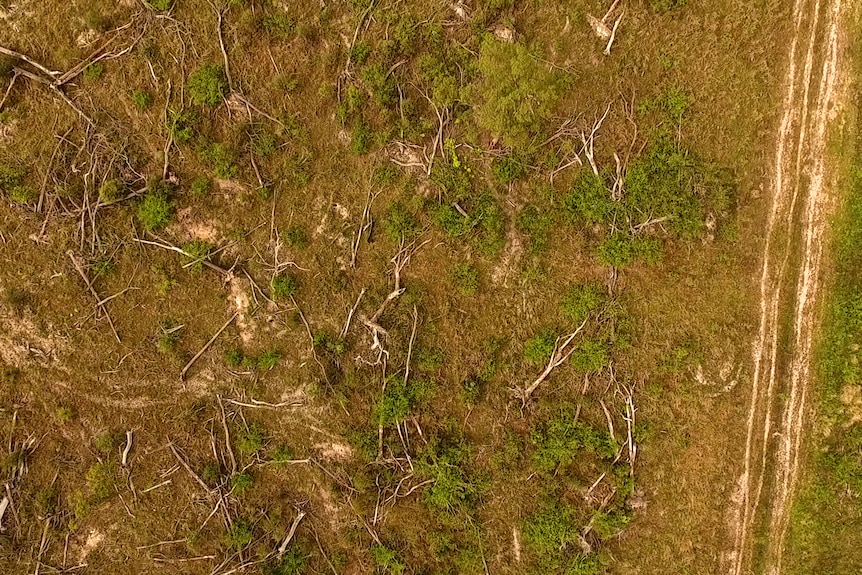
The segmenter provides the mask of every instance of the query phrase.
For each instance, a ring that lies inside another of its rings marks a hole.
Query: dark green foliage
[[[419,459],[415,461],[415,475],[424,479],[429,479],[434,482],[424,489],[424,500],[433,509],[453,513],[460,510],[467,510],[474,506],[483,490],[483,485],[464,470],[469,458],[469,450],[463,441],[447,441],[433,436],[422,452]]]
[[[295,225],[288,228],[285,232],[285,239],[288,245],[291,247],[299,249],[305,249],[309,244],[309,238],[304,228]]]
[[[503,156],[495,159],[492,164],[492,171],[497,181],[502,184],[506,185],[515,181],[526,173],[527,164],[525,158],[515,152]]]
[[[294,450],[288,445],[282,444],[273,452],[269,459],[271,461],[275,463],[285,463],[294,459],[295,455]]]
[[[215,487],[220,484],[222,476],[221,469],[217,461],[208,461],[203,467],[200,472],[201,479],[210,487]]]
[[[157,347],[161,353],[168,355],[175,352],[180,338],[179,331],[182,326],[173,319],[169,318],[160,322],[160,331],[157,343]]]
[[[412,380],[405,384],[403,377],[393,376],[388,379],[382,396],[375,408],[375,419],[379,425],[387,426],[402,421],[417,407],[433,393],[433,388],[430,382],[426,380]]]
[[[250,545],[254,537],[253,528],[247,521],[240,519],[235,521],[228,529],[226,537],[226,542],[229,548],[236,551],[240,551]]]
[[[524,358],[531,364],[535,366],[543,366],[547,363],[555,349],[558,335],[553,329],[544,329],[526,341],[524,347]]]
[[[161,189],[156,189],[146,194],[138,206],[137,213],[137,217],[140,223],[149,231],[157,231],[165,227],[170,221],[173,215],[173,205],[166,195]]]
[[[281,274],[274,276],[271,282],[272,295],[275,299],[286,300],[297,294],[300,286],[298,279],[293,275],[289,273],[281,273]]]
[[[405,572],[406,566],[394,551],[383,545],[378,544],[371,547],[371,554],[375,564],[377,572],[383,575],[400,575]]]
[[[228,89],[227,79],[224,70],[223,66],[215,64],[208,64],[200,67],[193,72],[189,77],[187,83],[188,92],[193,101],[199,104],[212,106],[220,103],[224,97]]]
[[[169,110],[166,127],[174,142],[181,144],[190,141],[196,134],[198,117],[193,111],[189,110],[179,111]]]
[[[94,502],[99,503],[107,500],[115,494],[115,488],[119,479],[117,467],[113,462],[97,462],[90,467],[86,475],[86,483],[93,495]]]
[[[612,222],[615,215],[619,208],[618,203],[614,202],[603,178],[588,170],[582,170],[575,181],[572,190],[564,197],[564,205],[569,214],[575,219],[590,225],[599,224],[606,224]]]
[[[598,245],[596,253],[598,260],[605,265],[617,268],[623,268],[639,260],[652,264],[658,262],[661,257],[661,245],[657,239],[643,236],[637,236],[621,233],[614,233],[604,238]]]
[[[237,446],[240,452],[245,455],[250,455],[255,453],[262,449],[266,436],[263,428],[257,425],[253,424],[244,429],[237,435]]]
[[[29,204],[34,202],[37,198],[36,192],[29,186],[25,184],[25,179],[29,172],[21,166],[8,164],[0,162],[0,191],[4,191],[12,201],[22,204]]]
[[[444,355],[442,350],[438,348],[420,348],[414,352],[414,359],[416,368],[422,371],[436,371],[443,365]]]
[[[306,572],[307,557],[301,548],[292,545],[284,555],[273,564],[267,567],[264,571],[265,575],[301,575]]]
[[[92,82],[98,81],[102,76],[104,72],[104,65],[100,62],[95,62],[85,67],[83,71],[83,77],[85,81]]]
[[[126,438],[125,434],[119,430],[113,430],[100,434],[95,441],[95,445],[98,450],[104,454],[111,455],[118,451],[121,446],[125,444]]]
[[[470,169],[463,165],[462,161],[455,153],[454,145],[447,147],[452,157],[449,163],[443,162],[435,162],[431,175],[431,180],[442,188],[446,193],[448,198],[454,201],[460,201],[472,197],[473,187]]]
[[[261,26],[270,36],[282,40],[288,40],[293,36],[295,28],[295,22],[285,12],[278,12],[270,13],[263,16],[261,20]]]
[[[435,224],[449,237],[459,237],[468,234],[472,229],[472,222],[470,218],[463,215],[453,206],[449,204],[444,203],[435,205],[431,209],[431,216]]]
[[[209,178],[205,177],[198,177],[193,180],[190,187],[190,190],[193,196],[200,198],[205,196],[211,191],[212,182]]]
[[[384,230],[386,234],[393,242],[398,243],[402,241],[408,241],[412,239],[419,233],[420,229],[419,223],[415,217],[404,205],[396,201],[390,204],[384,219]]]
[[[383,107],[390,106],[397,103],[398,95],[396,85],[392,77],[388,74],[388,70],[380,63],[375,63],[366,67],[362,74],[363,80],[372,93],[377,104]]]
[[[231,477],[231,491],[236,496],[241,496],[247,493],[252,487],[254,483],[254,479],[252,475],[248,473],[242,473]]]
[[[525,523],[523,532],[526,544],[533,552],[541,556],[555,555],[577,541],[579,536],[579,528],[571,508],[562,502],[557,501],[544,504],[541,509],[528,517]]]
[[[183,245],[183,250],[187,256],[187,263],[191,264],[189,268],[193,271],[200,272],[203,268],[203,262],[207,260],[214,247],[210,243],[200,240],[193,241]]]
[[[537,208],[533,205],[526,205],[518,214],[516,220],[517,229],[528,237],[531,251],[536,252],[543,251],[547,246],[549,238],[549,234],[553,224],[553,221],[550,214]]]
[[[463,380],[461,386],[461,396],[468,405],[475,406],[478,402],[484,390],[484,385],[482,380],[477,377],[470,377]]]
[[[371,46],[368,43],[359,41],[350,49],[350,58],[353,63],[359,66],[365,64],[372,52]]]
[[[480,125],[503,139],[506,144],[513,147],[526,146],[541,129],[543,120],[550,115],[562,92],[563,84],[557,73],[538,61],[525,46],[517,43],[513,44],[502,42],[489,35],[483,40],[477,65],[481,73],[481,79],[473,88],[472,94],[479,102],[476,108],[476,116]]]
[[[624,529],[631,519],[628,513],[620,509],[614,509],[612,510],[599,512],[593,518],[592,527],[596,534],[603,539],[609,539]]]
[[[95,261],[92,265],[92,270],[95,278],[99,278],[106,277],[113,274],[116,270],[116,266],[112,260],[107,256],[102,256]]]
[[[451,277],[452,281],[456,288],[462,295],[469,296],[474,296],[478,292],[479,286],[479,279],[478,270],[472,265],[465,263],[459,263],[454,266]]]
[[[473,211],[473,216],[476,223],[475,228],[478,233],[477,247],[486,255],[494,255],[500,252],[505,244],[505,224],[502,211],[492,197],[486,195],[479,200]]]
[[[276,366],[281,357],[281,353],[277,350],[270,350],[263,353],[257,358],[256,363],[257,368],[264,370],[270,370]]]
[[[125,187],[122,181],[118,179],[110,179],[103,183],[99,190],[99,198],[102,203],[107,204],[113,203],[121,199],[125,196]]]
[[[612,459],[616,454],[618,447],[606,431],[598,431],[587,424],[577,420],[574,407],[565,405],[536,427],[530,435],[530,441],[533,447],[533,461],[538,470],[545,473],[553,472],[558,468],[569,464],[575,461],[580,450],[585,449],[603,459]]]
[[[346,349],[346,345],[344,341],[337,337],[331,335],[325,331],[321,331],[314,334],[313,343],[315,349],[335,355],[340,355],[344,353]]]
[[[373,135],[370,127],[365,121],[358,121],[351,133],[351,149],[355,155],[363,155],[369,151],[372,141]]]
[[[237,159],[236,152],[230,144],[221,142],[217,142],[205,146],[201,149],[199,154],[202,160],[212,168],[216,177],[223,179],[228,179],[236,177],[239,171],[236,163]]]
[[[608,365],[609,361],[609,353],[608,346],[603,342],[599,340],[589,338],[585,338],[579,344],[571,356],[571,363],[575,368],[584,373],[591,373],[599,371]]]
[[[134,90],[131,95],[132,100],[136,107],[140,110],[144,110],[150,107],[152,103],[153,99],[152,95],[148,92],[144,90]]]
[[[587,283],[571,287],[564,295],[561,306],[564,314],[573,322],[579,324],[592,314],[599,312],[605,306],[607,299],[607,295],[604,290],[599,284],[593,283]]]
[[[419,72],[429,89],[432,101],[438,106],[445,108],[452,108],[460,97],[461,86],[456,74],[458,69],[452,70],[445,60],[436,54],[425,54],[418,59]]]
[[[153,9],[157,11],[166,11],[170,10],[173,5],[174,0],[146,0],[147,5],[149,5]]]
[[[258,127],[251,135],[252,148],[255,154],[260,157],[265,158],[272,156],[278,150],[279,144],[275,135],[267,129]]]

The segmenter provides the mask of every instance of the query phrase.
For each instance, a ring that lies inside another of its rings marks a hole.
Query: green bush
[[[540,331],[534,336],[526,341],[524,347],[524,358],[531,364],[535,366],[542,366],[546,365],[555,349],[558,336],[555,330],[548,328]]]
[[[248,473],[242,473],[231,477],[231,490],[234,495],[241,496],[245,494],[253,487],[254,479],[252,475]]]
[[[620,206],[610,197],[610,191],[607,187],[604,179],[587,170],[582,170],[575,181],[572,189],[564,198],[564,207],[574,219],[582,221],[589,225],[610,223],[613,219]]]
[[[149,231],[157,231],[165,227],[171,221],[173,214],[173,205],[164,192],[160,189],[148,193],[144,196],[137,209],[137,217],[141,224]]]
[[[527,205],[517,214],[516,223],[518,230],[528,237],[531,251],[535,253],[543,251],[547,247],[549,239],[549,235],[552,228],[553,222],[550,214],[540,210],[532,205]]]
[[[236,552],[246,548],[253,541],[254,535],[252,526],[246,520],[238,519],[228,528],[226,539],[227,546]]]
[[[203,268],[203,262],[207,260],[213,249],[213,245],[205,241],[195,240],[196,241],[189,242],[183,245],[183,250],[187,256],[187,263],[191,263],[191,267],[192,271],[200,272]]]
[[[454,266],[451,276],[452,282],[456,288],[462,295],[469,296],[473,296],[477,294],[479,287],[479,277],[478,270],[470,264],[465,263],[461,263]]]
[[[212,185],[212,181],[206,177],[198,177],[193,180],[190,186],[190,190],[193,196],[200,198],[206,196],[210,192]]]
[[[280,558],[273,564],[266,567],[264,571],[264,575],[300,575],[306,572],[307,557],[301,548],[292,545],[290,549]]]
[[[225,352],[225,361],[228,366],[236,368],[242,366],[244,362],[245,356],[243,351],[239,348],[233,347],[235,348],[231,348]]]
[[[99,199],[104,204],[110,204],[120,200],[125,196],[125,187],[122,181],[116,178],[105,181],[99,189]]]
[[[453,513],[457,511],[469,509],[475,505],[484,488],[481,482],[469,476],[465,469],[470,454],[463,441],[444,441],[437,437],[432,437],[415,463],[415,474],[419,478],[432,480],[432,484],[425,488],[424,499],[432,509]]]
[[[607,295],[599,284],[593,283],[586,283],[570,288],[563,297],[561,306],[564,314],[573,322],[579,324],[584,321],[587,317],[603,308],[607,300]]]
[[[371,554],[378,572],[384,575],[401,575],[406,569],[406,564],[402,562],[394,551],[380,544],[376,544],[371,549]]]
[[[152,103],[153,99],[152,95],[148,92],[143,90],[134,90],[131,95],[132,100],[136,107],[140,110],[144,110],[150,107]]]
[[[486,195],[479,200],[473,212],[475,228],[478,232],[477,247],[486,255],[491,256],[500,252],[505,245],[506,238],[505,233],[505,224],[503,214],[499,207],[490,195]]]
[[[179,111],[173,110],[169,110],[166,125],[167,130],[174,142],[181,144],[190,141],[197,133],[197,125],[198,117],[193,111],[189,110]]]
[[[592,527],[596,534],[603,539],[609,539],[624,529],[630,520],[629,514],[620,509],[614,509],[612,510],[599,512],[593,518],[593,522]]]
[[[387,380],[384,392],[374,410],[375,419],[379,425],[388,426],[403,420],[419,405],[429,397],[433,391],[431,384],[425,380],[412,380],[405,385],[403,378],[399,376],[392,376]]]
[[[289,273],[282,273],[273,277],[271,283],[271,289],[273,298],[283,300],[288,299],[297,294],[300,286],[299,282],[295,276]]]
[[[351,133],[351,149],[355,155],[364,155],[369,151],[373,138],[373,134],[369,125],[363,121],[358,121]]]
[[[102,76],[104,72],[104,65],[100,62],[94,62],[85,67],[83,71],[83,77],[85,81],[92,82],[98,81]]]
[[[603,459],[612,459],[616,454],[618,447],[615,442],[606,431],[598,431],[586,424],[577,420],[575,416],[575,409],[569,405],[564,405],[547,419],[536,426],[530,435],[530,442],[533,448],[533,462],[537,469],[544,473],[550,473],[575,461],[580,450],[585,449]]]
[[[285,232],[285,239],[288,245],[291,247],[299,249],[305,249],[309,244],[309,239],[307,233],[302,227],[294,225],[288,228]]]
[[[479,82],[473,86],[472,94],[478,101],[476,116],[480,125],[503,139],[506,144],[512,147],[526,146],[541,129],[543,120],[549,116],[562,94],[563,84],[558,74],[537,60],[524,45],[502,42],[489,35],[483,40],[477,65],[481,75]]]
[[[118,481],[118,471],[116,465],[112,462],[97,462],[88,469],[86,476],[86,484],[93,494],[94,502],[99,503],[105,501],[115,494]]]
[[[256,367],[262,370],[270,370],[276,366],[281,357],[281,353],[277,350],[270,350],[261,354],[256,360]]]
[[[404,205],[396,201],[390,204],[384,219],[384,230],[386,234],[393,242],[398,243],[411,240],[419,233],[420,229],[419,223],[416,218]]]
[[[174,0],[146,0],[147,5],[149,5],[153,9],[157,11],[168,11],[172,8]]]
[[[194,102],[203,105],[215,105],[220,103],[223,99],[228,89],[227,80],[223,66],[216,64],[208,64],[200,67],[189,76],[187,83],[188,92]]]
[[[454,207],[449,204],[444,203],[435,205],[431,209],[431,216],[435,224],[449,237],[459,237],[468,234],[472,229],[472,222],[470,218],[463,215]]]
[[[230,144],[218,142],[220,143],[212,143],[202,148],[199,154],[202,160],[212,168],[216,177],[223,179],[230,179],[238,176],[237,157],[236,152]]]
[[[528,548],[541,556],[555,555],[578,540],[580,533],[573,513],[569,506],[559,501],[545,503],[541,509],[527,517],[524,527],[524,538]]]
[[[12,165],[4,163],[0,163],[0,190],[4,191],[12,201],[21,204],[29,204],[34,202],[38,197],[35,191],[29,186],[24,183],[28,173],[26,169],[20,166]]]
[[[454,70],[438,55],[428,53],[417,59],[420,74],[428,88],[431,99],[435,105],[445,108],[453,108],[460,96],[461,88],[456,69]]]
[[[575,368],[584,373],[591,373],[599,371],[608,365],[610,357],[608,347],[604,342],[595,339],[585,338],[580,343],[571,356],[571,362]]]
[[[604,238],[597,247],[596,256],[601,263],[616,268],[623,268],[640,259],[650,263],[655,263],[661,259],[661,246],[657,239],[620,233],[614,233]]]
[[[495,159],[492,164],[492,171],[497,181],[504,185],[508,185],[521,177],[526,173],[527,163],[525,159],[519,154],[514,152]]]
[[[295,28],[295,21],[283,12],[277,12],[264,15],[261,21],[262,28],[272,37],[283,40],[288,40],[293,36]]]

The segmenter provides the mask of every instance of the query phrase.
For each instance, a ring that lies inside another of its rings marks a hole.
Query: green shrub
[[[264,444],[265,438],[265,431],[259,426],[253,424],[242,430],[237,437],[237,446],[240,452],[244,455],[251,455],[261,450]]]
[[[402,241],[408,241],[414,238],[419,233],[420,229],[419,223],[415,217],[404,205],[396,201],[390,204],[384,219],[384,230],[386,234],[393,242],[398,243]]]
[[[587,554],[589,555],[578,554],[566,568],[565,575],[599,575],[604,572],[604,567],[599,557],[595,554]]]
[[[244,362],[245,356],[243,352],[240,348],[234,348],[229,349],[225,353],[225,361],[229,366],[234,368],[242,366]]]
[[[122,181],[116,178],[105,181],[99,189],[99,198],[102,203],[107,204],[113,203],[122,199],[125,195],[125,187]]]
[[[99,503],[105,501],[115,494],[118,477],[118,473],[116,465],[112,462],[97,462],[90,467],[86,475],[86,481],[88,488],[92,491],[94,498],[94,502]]]
[[[409,415],[411,411],[428,398],[433,391],[431,384],[424,380],[412,380],[405,385],[403,378],[398,376],[393,376],[387,379],[385,390],[374,410],[375,420],[379,425],[388,426],[403,420]]]
[[[256,363],[257,368],[264,370],[270,370],[276,366],[281,357],[281,353],[277,350],[270,350],[263,353],[257,358]]]
[[[514,152],[495,159],[492,164],[492,171],[496,179],[500,184],[507,185],[522,177],[526,172],[527,164],[526,160],[519,154]]]
[[[174,0],[146,0],[147,5],[148,5],[154,10],[163,12],[168,11],[172,8]]]
[[[83,77],[85,81],[92,82],[98,81],[102,76],[104,72],[104,65],[100,62],[94,62],[85,67],[83,71]]]
[[[166,125],[167,130],[174,142],[180,144],[188,142],[196,135],[197,129],[196,127],[198,119],[197,115],[191,110],[178,111],[174,110],[169,110]]]
[[[501,137],[506,144],[512,147],[526,146],[541,129],[543,120],[548,117],[561,96],[563,84],[558,74],[537,60],[524,45],[502,42],[489,35],[483,40],[477,65],[481,75],[480,81],[473,86],[472,94],[479,101],[476,111],[477,120],[482,127]]]
[[[457,511],[469,509],[475,505],[484,488],[480,482],[469,476],[464,468],[469,459],[469,452],[463,441],[448,442],[436,437],[432,437],[414,466],[416,477],[430,480],[434,482],[425,488],[424,499],[432,509],[453,513]]]
[[[355,155],[364,155],[369,151],[373,136],[370,126],[365,121],[358,121],[351,133],[351,149]]]
[[[300,575],[306,572],[307,557],[300,547],[292,546],[289,550],[273,564],[267,567],[264,571],[264,575]]]
[[[541,211],[532,205],[526,205],[518,214],[516,220],[516,225],[519,230],[528,237],[531,251],[535,253],[543,250],[547,247],[550,232],[553,222],[549,213]]]
[[[285,232],[285,239],[288,245],[291,247],[299,249],[305,249],[309,244],[309,239],[307,233],[302,227],[294,225],[288,228]]]
[[[475,227],[478,231],[478,237],[477,246],[484,254],[490,256],[499,253],[504,247],[506,239],[505,234],[505,224],[502,211],[493,199],[486,195],[481,198],[473,212],[476,223]]]
[[[295,29],[295,22],[288,15],[283,12],[277,12],[264,15],[261,21],[261,24],[266,33],[275,38],[283,40],[287,40],[292,37]]]
[[[612,510],[599,512],[593,518],[592,527],[596,534],[603,539],[609,539],[624,529],[630,520],[629,514],[620,509],[614,509]]]
[[[444,354],[441,348],[420,348],[414,352],[414,360],[417,369],[428,372],[438,370],[443,364]]]
[[[595,339],[585,338],[580,343],[571,356],[571,362],[574,367],[584,373],[591,373],[599,371],[608,365],[610,357],[608,347],[604,342]]]
[[[208,461],[203,467],[200,472],[201,479],[210,487],[215,487],[221,483],[222,473],[219,463],[216,461]]]
[[[149,92],[142,90],[134,90],[131,95],[131,98],[136,107],[140,110],[144,110],[150,107],[153,101],[153,97]]]
[[[457,69],[453,70],[449,64],[437,54],[428,53],[417,59],[420,74],[428,88],[431,99],[435,105],[444,108],[452,108],[460,98],[461,87],[457,73]]]
[[[470,264],[465,263],[461,263],[454,266],[451,276],[452,282],[461,294],[467,296],[473,296],[477,294],[479,287],[479,279],[478,270]]]
[[[541,556],[555,555],[578,540],[580,533],[573,513],[569,506],[561,501],[544,503],[541,509],[527,517],[524,527],[524,538],[528,548]]]
[[[461,386],[461,396],[468,405],[475,406],[481,397],[484,390],[484,385],[482,380],[477,377],[468,377],[463,380]]]
[[[448,237],[459,237],[468,234],[472,229],[472,222],[470,218],[463,215],[455,208],[451,204],[438,204],[431,208],[431,215],[434,222]]]
[[[657,239],[620,233],[614,233],[604,238],[597,247],[596,256],[601,263],[616,268],[623,268],[639,260],[643,260],[649,263],[655,263],[661,259],[661,246]]]
[[[245,520],[240,519],[235,521],[228,529],[226,540],[228,547],[236,551],[240,551],[250,545],[254,537],[252,526]]]
[[[254,479],[252,475],[248,473],[244,473],[233,476],[231,479],[231,490],[234,495],[241,496],[245,494],[253,487]]]
[[[274,134],[270,131],[259,127],[252,135],[251,140],[253,149],[256,155],[266,158],[271,156],[278,150],[279,144]]]
[[[216,64],[208,64],[200,67],[189,76],[187,83],[187,88],[190,96],[194,102],[204,105],[215,105],[220,103],[224,97],[228,89],[227,80],[223,66]]]
[[[366,67],[362,75],[364,83],[368,86],[378,105],[385,108],[397,103],[398,95],[396,84],[386,68],[380,63],[375,63]]]
[[[558,336],[556,332],[552,329],[543,329],[534,336],[526,341],[524,347],[524,358],[531,364],[537,366],[543,366],[547,364],[556,347],[556,343]]]
[[[200,198],[206,196],[210,191],[212,186],[212,182],[209,178],[205,177],[198,177],[193,180],[190,186],[190,190],[193,196]]]
[[[575,416],[575,409],[566,403],[545,421],[538,424],[530,434],[530,442],[533,448],[533,462],[538,470],[544,473],[550,473],[575,461],[580,450],[585,449],[603,459],[612,459],[616,454],[618,447],[615,442],[606,431],[598,431],[586,424],[577,420]]]
[[[378,573],[385,575],[401,575],[406,569],[406,564],[402,562],[394,551],[380,544],[376,544],[371,549],[371,554],[375,564]]]
[[[203,262],[207,260],[211,253],[214,246],[206,241],[196,240],[195,241],[189,242],[183,245],[183,250],[187,256],[187,263],[190,263],[192,271],[200,272],[203,268]]]
[[[156,190],[146,194],[138,206],[137,213],[137,217],[141,224],[149,231],[158,231],[165,227],[170,221],[173,215],[173,204],[162,190]]]
[[[28,173],[26,169],[20,166],[0,163],[0,190],[5,191],[9,198],[13,201],[20,204],[29,204],[35,202],[38,196],[32,188],[24,183]]]
[[[174,319],[167,319],[160,322],[160,334],[157,343],[157,347],[161,353],[168,355],[175,352],[180,338],[179,331],[180,326]]]
[[[216,177],[223,179],[230,179],[236,177],[238,173],[238,168],[236,164],[237,159],[236,152],[230,144],[221,142],[217,143],[212,143],[202,148],[200,152],[200,158],[212,168]]]
[[[607,187],[604,179],[587,170],[582,170],[575,181],[572,189],[564,198],[564,206],[573,219],[582,221],[589,225],[610,223],[613,219],[620,206],[610,197],[610,191]]]
[[[271,283],[271,290],[273,298],[281,300],[289,299],[297,294],[300,286],[298,279],[293,275],[289,273],[282,273],[273,277]]]
[[[294,450],[288,445],[282,444],[273,452],[269,459],[272,463],[285,463],[294,459],[295,455]]]
[[[561,306],[564,314],[573,322],[579,324],[585,320],[589,315],[601,310],[606,303],[607,297],[601,286],[595,283],[586,283],[570,288],[564,295]]]

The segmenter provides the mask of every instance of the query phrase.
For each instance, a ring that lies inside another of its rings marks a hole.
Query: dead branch
[[[366,288],[362,288],[362,289],[354,305],[350,310],[345,324],[340,334],[340,337],[343,338],[346,336],[350,326],[352,318],[359,304],[361,299],[367,291]]]
[[[554,369],[563,364],[571,355],[575,350],[567,348],[574,339],[583,329],[587,322],[586,318],[579,327],[573,332],[565,336],[562,336],[557,339],[554,350],[545,369],[529,386],[521,390],[516,390],[516,395],[520,397],[522,401],[522,405],[526,406],[531,396],[543,381],[544,382]]]
[[[2,99],[0,99],[0,112],[3,108],[16,81],[19,75],[16,71],[12,76],[12,77]]]
[[[121,463],[123,467],[126,467],[128,463],[128,457],[132,447],[133,439],[133,433],[131,429],[126,432],[126,444],[122,452],[121,459]]]
[[[227,424],[225,410],[220,395],[217,395],[221,416],[221,420],[225,436],[225,444],[231,465],[231,474],[235,476],[237,469],[237,463],[232,449],[229,428]]]
[[[288,546],[290,542],[293,538],[297,529],[299,524],[306,515],[306,513],[302,511],[298,511],[297,515],[294,519],[288,533],[278,549],[277,557],[282,557],[286,551]]]
[[[611,48],[615,39],[617,31],[625,12],[623,11],[616,19],[613,26],[606,46],[602,53],[609,57],[611,52]]]
[[[206,351],[235,319],[239,314],[238,310],[232,315],[210,339],[189,361],[182,370],[179,379],[184,380],[188,371],[194,364]]]
[[[22,53],[13,50],[0,45],[0,53],[29,64],[47,76],[52,78],[61,74],[59,71],[52,71],[35,60]]]
[[[171,441],[168,446],[180,464],[189,474],[204,490],[207,494],[211,494],[212,490],[207,485],[192,469]]]
[[[217,24],[217,32],[220,48],[223,58],[225,69],[225,73],[229,89],[231,93],[234,92],[234,86],[230,70],[230,64],[223,36],[223,32],[222,30],[224,15],[226,10],[218,9],[213,6],[216,11],[218,19]]]
[[[609,103],[603,115],[595,121],[588,137],[585,131],[581,131],[580,135],[583,145],[583,152],[587,159],[596,177],[600,175],[597,165],[594,158],[594,144],[595,138],[610,110],[611,104]]]
[[[369,191],[357,231],[352,245],[351,262],[350,264],[351,268],[355,268],[360,244],[363,233],[371,227],[373,222],[372,221],[370,213],[371,205],[378,194],[371,191]]]
[[[143,244],[156,246],[166,250],[173,251],[194,260],[197,259],[192,255],[178,247],[166,242],[162,243],[135,238],[133,238],[133,241]],[[205,259],[200,262],[207,267],[226,276],[230,276],[230,271],[220,267]]]
[[[78,258],[74,254],[70,249],[67,254],[72,262],[74,268],[84,281],[90,293],[96,300],[96,305],[97,309],[101,309],[105,315],[114,334],[117,341],[121,343],[121,340],[116,329],[113,321],[103,302],[87,276],[82,264]]]

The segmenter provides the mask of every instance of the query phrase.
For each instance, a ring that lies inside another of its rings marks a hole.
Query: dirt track
[[[812,361],[812,340],[816,330],[816,308],[824,238],[831,201],[831,180],[826,168],[827,126],[839,111],[842,97],[839,78],[840,30],[845,0],[795,0],[793,10],[793,33],[785,81],[782,117],[777,140],[773,171],[771,207],[765,233],[760,284],[760,307],[759,330],[753,346],[754,369],[749,407],[744,465],[732,503],[731,527],[734,534],[728,572],[734,575],[757,573],[776,575],[782,572],[782,557],[790,507],[796,484]]]

